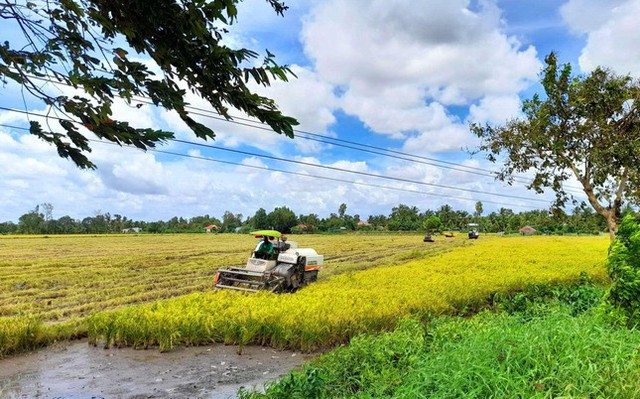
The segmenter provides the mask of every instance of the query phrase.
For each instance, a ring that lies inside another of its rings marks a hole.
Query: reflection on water
[[[234,398],[239,387],[258,388],[297,367],[313,356],[290,352],[283,352],[261,347],[244,347],[242,356],[237,354],[237,348],[223,345],[180,349],[163,354],[156,350],[110,349],[106,350],[90,346],[84,341],[48,348],[35,352],[0,360],[0,398],[92,399],[125,398],[132,396],[162,398]]]

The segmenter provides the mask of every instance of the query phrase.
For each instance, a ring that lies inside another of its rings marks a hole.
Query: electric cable
[[[318,164],[268,155],[247,151],[233,149],[201,143],[178,139],[167,139],[170,141],[222,151],[268,159],[284,162],[341,172],[376,178],[421,185],[465,192],[523,200],[527,201],[544,202],[548,202],[547,200],[517,196],[506,194],[492,193],[480,190],[457,187],[434,183],[430,183],[417,180],[408,179],[367,172],[349,170],[332,166]],[[30,113],[30,115],[69,121],[80,124],[79,122],[62,118],[55,116],[47,116],[40,114]],[[13,109],[0,106],[0,109],[12,112],[24,113],[27,111]]]

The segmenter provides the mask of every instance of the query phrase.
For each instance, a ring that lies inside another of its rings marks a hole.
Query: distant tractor
[[[293,292],[302,287],[317,280],[318,271],[323,263],[323,256],[318,254],[313,248],[298,248],[297,243],[292,241],[287,241],[283,234],[274,230],[261,230],[250,233],[260,239],[244,267],[232,267],[220,269],[216,274],[214,283],[216,288],[255,292],[265,290],[277,293],[286,292]]]
[[[424,238],[423,241],[424,242],[434,242],[436,241],[432,238],[432,234],[430,233],[426,233]]]
[[[468,237],[470,239],[478,239],[479,237],[479,225],[476,223],[469,223],[467,226],[468,230],[469,228]]]

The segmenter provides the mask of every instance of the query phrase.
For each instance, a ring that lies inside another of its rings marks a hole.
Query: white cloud
[[[487,94],[512,93],[528,85],[529,80],[534,79],[540,67],[533,48],[521,49],[517,41],[502,34],[499,12],[491,2],[484,2],[481,12],[470,11],[468,1],[460,0],[446,2],[436,1],[361,1],[343,2],[335,0],[321,3],[304,26],[303,37],[307,54],[316,61],[317,70],[321,76],[338,85],[361,85],[355,88],[372,93],[382,88],[408,84],[430,90],[434,96],[442,89],[458,92],[462,98],[477,98]],[[448,97],[458,97],[449,93]]]
[[[97,172],[101,177],[103,182],[110,188],[118,192],[136,194],[167,194],[167,189],[165,186],[166,178],[166,174],[162,164],[158,162],[152,154],[148,153],[136,153],[127,152],[125,157],[118,159],[113,157],[113,153],[109,153],[109,157],[105,159],[104,156],[96,155],[95,160],[101,165]]]
[[[423,155],[427,153],[435,153],[449,151],[463,150],[467,147],[471,148],[477,144],[476,140],[471,134],[467,126],[459,123],[452,123],[425,132],[407,139],[403,147],[404,151],[410,153]]]
[[[521,102],[518,96],[514,95],[510,96],[489,96],[482,99],[477,105],[475,104],[471,105],[469,113],[468,121],[482,124],[486,123],[493,124],[502,124],[506,121],[515,118],[519,116],[521,108]]]
[[[534,48],[522,48],[516,40],[503,34],[500,12],[492,2],[483,2],[479,11],[472,10],[468,1],[343,1],[314,2],[313,13],[305,20],[302,38],[311,63],[299,58],[299,65],[291,66],[298,77],[287,83],[276,82],[269,88],[256,88],[261,94],[274,98],[283,112],[300,120],[300,130],[333,135],[338,110],[354,115],[374,131],[404,141],[398,145],[405,151],[422,154],[456,150],[474,143],[463,116],[450,114],[448,105],[471,105],[469,119],[495,122],[516,112],[517,93],[535,79],[540,67]],[[176,215],[187,217],[206,213],[220,217],[225,210],[250,216],[259,206],[268,210],[285,205],[299,213],[317,213],[324,216],[337,211],[340,202],[348,203],[348,213],[370,214],[389,213],[392,207],[404,203],[434,209],[445,201],[459,207],[471,207],[474,194],[450,191],[415,183],[392,181],[306,166],[277,163],[250,156],[222,157],[248,166],[267,167],[269,171],[186,158],[176,158],[95,143],[90,157],[99,166],[97,171],[80,171],[69,161],[60,159],[50,145],[27,134],[0,131],[0,170],[5,171],[0,182],[0,220],[14,219],[43,201],[54,204],[54,216],[85,217],[98,210],[146,220],[167,219]],[[355,171],[393,176],[425,183],[454,185],[499,193],[503,187],[467,174],[431,166],[381,158],[335,157],[329,146],[299,139],[290,140],[276,133],[193,115],[218,133],[214,143],[228,147],[251,146],[288,158]],[[170,128],[181,138],[199,142],[176,114],[147,105],[137,109],[118,100],[113,109],[118,118],[138,127]],[[260,0],[243,2],[241,7],[262,4],[252,12],[242,9],[240,15],[251,27],[246,33],[239,29],[230,39],[254,49],[254,34],[274,29],[271,16],[261,19],[266,3]],[[420,192],[452,195],[450,199],[286,174],[272,169],[283,169],[305,174],[415,190]],[[211,157],[222,154],[209,149],[172,143],[164,147],[194,156]],[[188,92],[188,101],[195,106],[210,111],[210,104]],[[24,117],[0,113],[0,122],[25,121]],[[483,166],[476,161],[465,160],[470,165]],[[356,140],[367,143],[366,135]],[[298,14],[305,12],[296,4]],[[515,193],[531,196],[522,190]]]
[[[304,23],[302,36],[307,54],[314,62],[319,76],[344,89],[342,108],[348,113],[356,116],[372,130],[396,138],[409,137],[404,147],[421,152],[430,151],[447,151],[458,148],[472,138],[456,117],[448,115],[445,107],[451,105],[467,105],[485,97],[512,97],[535,81],[541,66],[534,47],[522,48],[517,39],[504,35],[500,11],[492,1],[481,1],[479,11],[473,11],[468,0],[443,1],[346,1],[330,0],[318,4]]]
[[[300,123],[300,129],[322,132],[335,122],[333,111],[338,107],[338,100],[333,92],[334,86],[322,80],[313,72],[306,68],[296,65],[290,67],[297,77],[292,77],[287,83],[279,80],[273,81],[271,87],[261,88],[253,85],[254,89],[275,100],[281,110],[286,114],[296,117]]]
[[[609,0],[605,1],[597,0],[570,0],[560,7],[560,12],[563,18],[573,32],[581,34],[596,30],[607,24],[610,19],[615,8],[627,2],[627,0]]]
[[[336,122],[333,113],[338,108],[338,101],[333,92],[334,86],[318,78],[316,74],[308,69],[294,65],[290,67],[298,77],[285,82],[274,80],[269,88],[252,84],[248,86],[255,92],[275,100],[283,114],[296,118],[301,124],[296,129],[334,136],[329,127]],[[289,146],[305,153],[316,153],[325,147],[318,143],[301,139],[293,140],[273,132],[271,128],[237,110],[231,109],[229,113],[237,123],[221,120],[207,101],[189,91],[187,95],[187,102],[193,107],[200,109],[191,115],[194,119],[210,128],[216,133],[215,142],[225,146],[234,147],[248,145],[275,153],[281,153]],[[162,113],[163,119],[171,129],[177,132],[180,138],[196,141],[193,135],[175,111]]]
[[[449,199],[356,185],[271,171],[265,171],[192,159],[182,159],[161,162],[155,154],[105,145],[95,145],[93,155],[98,167],[97,171],[78,170],[71,162],[59,158],[54,151],[39,152],[39,143],[27,135],[12,138],[9,134],[0,132],[0,142],[11,145],[0,147],[0,168],[8,172],[0,182],[0,220],[14,220],[40,203],[49,202],[54,205],[54,218],[67,214],[77,218],[93,215],[96,210],[125,215],[131,218],[148,220],[167,219],[176,215],[187,217],[204,214],[221,216],[225,210],[251,215],[260,207],[270,210],[277,206],[288,206],[297,213],[317,213],[323,216],[336,211],[339,203],[346,202],[351,212],[363,215],[386,213],[399,203],[416,204],[422,209],[436,208],[444,201],[460,207],[473,206],[466,198],[477,198],[474,194],[457,192],[411,183],[397,182],[318,168],[281,165],[273,165],[277,168],[294,170],[304,174],[403,188],[428,193],[451,195]],[[500,186],[487,179],[427,165],[392,162],[374,167],[367,162],[339,160],[325,165],[349,170],[387,175],[428,183],[452,185],[494,192],[500,192]],[[263,167],[269,166],[263,159],[245,158],[240,163]],[[314,164],[323,164],[315,157],[299,157],[295,159]],[[530,196],[522,189],[509,191]],[[473,166],[481,165],[476,161],[464,161]]]
[[[638,22],[640,15],[640,2],[636,0],[613,0],[609,1],[589,0],[571,0],[561,8],[561,13],[567,24],[574,32],[587,35],[587,41],[579,58],[579,64],[582,70],[586,72],[593,70],[596,66],[604,66],[612,68],[619,74],[626,74],[630,73],[636,77],[640,76],[640,48],[637,43],[640,38],[640,26]]]

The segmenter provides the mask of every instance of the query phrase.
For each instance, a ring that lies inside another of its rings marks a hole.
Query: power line
[[[495,178],[498,174],[498,172],[487,169],[470,166],[448,161],[403,152],[356,142],[337,138],[329,136],[297,129],[293,129],[295,133],[307,135],[303,136],[298,135],[297,137],[304,139],[373,154],[401,160],[433,166],[440,168],[472,174],[484,177],[490,177]],[[191,114],[205,117],[216,120],[266,131],[272,131],[272,129],[262,122],[239,116],[231,115],[231,120],[226,118],[214,110],[209,110],[187,104],[184,109],[200,111],[201,112],[190,111]],[[31,78],[55,84],[64,85],[70,87],[74,87],[67,83],[52,80],[32,75],[26,75]],[[150,105],[156,105],[147,97],[138,95],[134,95],[137,101]],[[517,176],[512,176],[513,181],[523,184],[530,184],[530,179]],[[565,190],[582,194],[582,188],[570,186],[565,186]],[[436,163],[442,163],[442,166]],[[359,146],[365,148],[354,147]]]
[[[499,173],[491,170],[470,166],[448,161],[436,159],[384,148],[336,138],[330,136],[294,129],[295,133],[308,135],[314,137],[296,136],[303,139],[355,150],[363,152],[411,162],[433,166],[444,169],[457,171],[495,179]],[[190,111],[191,114],[202,116],[212,119],[253,128],[268,131],[273,131],[270,127],[261,122],[237,116],[231,116],[233,119],[231,120],[225,118],[217,112],[192,106],[186,106],[185,109],[196,109],[205,113]],[[516,175],[511,177],[517,182],[524,184],[530,184],[530,179],[522,177]],[[581,188],[572,186],[565,186],[566,191],[582,193]],[[452,166],[439,165],[432,162],[437,162]],[[363,148],[354,147],[353,145],[367,147]],[[234,119],[243,120],[247,122],[239,122]],[[212,113],[220,116],[214,116],[206,113]],[[151,101],[145,103],[154,105]],[[336,143],[328,140],[333,140],[341,143]],[[387,154],[379,151],[385,151],[391,154]],[[321,137],[322,139],[313,138],[315,137]],[[414,159],[408,157],[419,158]],[[366,149],[370,148],[374,150]]]
[[[186,158],[213,162],[272,172],[276,172],[309,178],[318,179],[363,186],[411,193],[465,201],[480,201],[487,203],[498,205],[526,207],[532,209],[539,209],[539,208],[524,204],[517,205],[484,199],[461,198],[443,194],[433,193],[403,188],[355,181],[324,176],[309,174],[262,166],[242,164],[242,163],[216,159],[208,157],[199,156],[149,148],[147,151]],[[90,142],[127,148],[144,152],[143,150],[134,146],[126,145],[122,146],[116,143],[93,139],[88,139]],[[0,123],[0,126],[10,128],[29,131],[29,128],[5,124]]]
[[[320,137],[321,139],[303,136],[295,136],[305,139],[341,147],[398,159],[425,164],[447,169],[452,169],[467,173],[471,172],[455,168],[461,168],[483,172],[482,174],[475,173],[487,177],[498,174],[497,172],[489,170],[447,161],[436,159],[375,146],[356,142],[296,129],[293,129],[295,133],[316,137]],[[262,130],[271,131],[273,130],[261,122],[238,116],[231,116],[232,120],[227,119],[218,113],[214,111],[186,105],[185,109],[194,109],[205,113],[206,114],[191,111],[192,114],[202,116],[221,121],[240,125]],[[418,159],[450,165],[449,167],[432,163],[419,161]],[[212,113],[219,116],[213,116],[206,113]],[[246,122],[239,122],[235,120],[240,120]],[[366,147],[375,151],[365,149]],[[365,148],[352,147],[359,146]],[[411,157],[419,159],[405,158]],[[146,104],[154,104],[148,102]],[[383,153],[388,152],[389,154]]]
[[[538,209],[540,208],[527,205],[517,205],[499,202],[483,199],[477,199],[453,197],[448,195],[408,189],[404,188],[367,183],[349,180],[309,174],[262,166],[244,164],[236,162],[222,160],[206,157],[155,149],[147,149],[151,152],[164,154],[198,160],[207,161],[272,172],[276,172],[315,179],[319,179],[368,187],[378,188],[411,193],[465,201],[480,201],[491,204],[509,206],[517,206],[532,209]],[[89,139],[89,141],[95,142],[101,144],[120,146],[115,143]],[[144,152],[144,151],[134,146],[124,145],[123,147]]]
[[[485,195],[496,196],[517,199],[526,201],[547,202],[546,200],[509,195],[492,193],[480,190],[468,189],[431,183],[422,182],[420,181],[358,171],[353,171],[346,169],[300,161],[243,151],[214,146],[205,144],[176,139],[170,139],[171,141],[210,148],[218,150],[248,155],[280,161],[293,163],[302,165],[360,175],[370,177],[386,179],[398,182],[416,184],[434,187]],[[172,153],[165,151],[153,149],[148,149],[151,151],[182,156],[177,153]],[[0,126],[3,126],[27,130],[29,129],[8,125],[0,124]],[[436,195],[448,198],[457,198],[441,194]],[[338,181],[354,183],[355,182],[338,179]],[[413,190],[408,190],[411,192],[422,193],[421,191]],[[380,188],[388,186],[376,185],[372,186]],[[99,140],[90,140],[94,142],[104,143]],[[336,178],[327,178],[328,181]],[[57,119],[63,119],[56,117],[51,117]],[[503,203],[498,203],[501,205],[507,205]],[[7,109],[0,106],[0,109]],[[298,174],[295,171],[290,173]],[[113,143],[115,146],[120,144]],[[306,175],[301,172],[300,175]]]
[[[458,191],[510,198],[528,201],[543,202],[549,202],[542,199],[529,198],[505,194],[490,193],[480,190],[456,187],[440,184],[423,182],[421,181],[390,176],[367,172],[356,171],[325,165],[320,165],[302,161],[268,155],[260,154],[254,152],[231,149],[202,143],[198,143],[185,140],[175,139],[167,139],[170,141],[197,146],[228,152],[274,160],[284,162],[307,166],[354,174],[371,177],[403,182]],[[0,106],[0,109],[22,113],[26,111],[12,109]],[[63,118],[55,117],[50,117],[59,120],[64,120]],[[44,117],[40,114],[30,113],[33,115]],[[77,124],[79,122],[68,120]]]
[[[478,175],[484,177],[492,177],[489,172],[480,172],[472,170],[466,170],[451,166],[439,165],[433,162],[450,162],[436,160],[431,162],[408,158],[409,157],[383,153],[376,150],[372,150],[364,148],[359,148],[351,145],[335,143],[329,140],[339,140],[328,136],[322,136],[305,132],[294,130],[298,135],[295,137],[317,142],[355,150],[362,152],[379,155],[387,157],[436,167],[451,170]],[[268,131],[273,130],[263,124],[257,125],[233,120],[229,120],[221,116],[216,116],[190,111],[190,114],[202,116],[212,119],[256,129]],[[299,135],[300,133],[313,135],[328,138],[328,140],[309,137]],[[479,169],[460,164],[450,163],[450,164],[463,168]],[[359,145],[368,147],[379,148],[358,143],[354,143],[354,145]],[[235,119],[244,119],[246,118],[232,117]],[[379,149],[382,151],[391,151],[393,150]],[[407,154],[410,156],[416,157],[416,155]]]
[[[371,177],[421,185],[473,193],[517,199],[529,201],[544,202],[548,202],[547,200],[523,197],[506,194],[491,193],[473,189],[462,188],[439,184],[426,182],[398,177],[389,176],[368,172],[356,171],[325,165],[319,165],[308,162],[279,157],[268,155],[260,154],[253,152],[233,149],[216,146],[208,144],[200,143],[177,139],[168,139],[171,141],[208,148],[223,151],[269,159],[278,161],[319,168]]]

